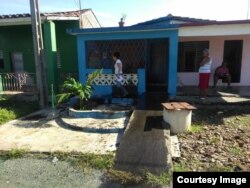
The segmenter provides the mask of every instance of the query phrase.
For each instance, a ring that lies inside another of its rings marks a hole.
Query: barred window
[[[86,54],[87,52],[87,68],[113,68],[114,64],[112,57],[112,53],[116,52],[116,51],[120,52],[121,57],[120,57],[123,64],[123,69],[124,73],[129,72],[129,73],[136,72],[138,68],[144,68],[146,63],[147,55],[147,45],[146,40],[141,39],[139,40],[123,40],[101,41],[89,41],[86,43],[87,49]]]
[[[195,41],[193,42],[179,42],[178,57],[178,72],[197,72],[199,68],[199,64],[202,59],[202,53],[203,49],[208,48],[209,48],[209,41]]]

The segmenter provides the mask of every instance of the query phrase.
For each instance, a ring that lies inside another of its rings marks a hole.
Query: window
[[[17,73],[24,72],[23,59],[23,54],[20,52],[15,52],[11,53],[11,58],[12,62],[13,72]]]
[[[197,41],[193,42],[179,42],[178,57],[178,72],[197,72],[199,68],[199,63],[202,59],[202,53],[203,49],[208,48],[209,48],[209,42],[207,41]]]
[[[4,63],[3,52],[4,51],[0,50],[0,69],[4,69]]]
[[[113,68],[114,64],[112,57],[112,53],[116,51],[120,52],[121,58],[123,65],[123,69],[124,73],[128,73],[137,72],[137,68],[144,68],[146,63],[147,55],[146,40],[140,39],[138,40],[122,40],[100,41],[89,41],[86,43],[87,49],[86,53],[87,55],[87,68]]]

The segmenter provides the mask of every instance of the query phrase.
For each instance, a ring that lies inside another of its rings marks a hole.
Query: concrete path
[[[126,125],[126,117],[115,119],[94,119],[90,118],[76,119],[72,119],[65,117],[50,117],[47,110],[43,110],[33,114],[33,117],[44,117],[37,120],[30,119],[26,120],[21,119],[12,121],[0,126],[0,150],[25,149],[36,152],[56,152],[54,151],[71,152],[73,151],[78,152],[89,153],[104,154],[112,151],[116,151],[117,147],[117,143],[119,143],[123,134],[123,130]],[[76,127],[75,124],[82,125],[90,125],[97,130],[100,126],[113,129],[115,127],[118,131],[110,131],[110,133],[100,133],[94,133],[90,131],[86,131],[80,127]],[[71,129],[75,127],[75,131]]]
[[[171,162],[170,151],[170,134],[169,129],[162,129],[162,111],[151,111],[135,110],[132,115],[129,122],[122,141],[118,149],[116,156],[115,168],[118,170],[130,171],[139,174],[142,172],[140,171],[146,169],[152,172],[152,173],[159,174],[168,170],[169,170]]]

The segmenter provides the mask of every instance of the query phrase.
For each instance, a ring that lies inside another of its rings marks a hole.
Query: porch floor
[[[227,87],[217,87],[216,90],[211,87],[208,90],[207,98],[204,100],[200,100],[199,95],[199,88],[195,86],[186,86],[177,89],[177,95],[175,99],[171,101],[183,101],[188,102],[192,104],[202,104],[213,105],[222,104],[226,105],[231,104],[229,105],[239,104],[243,105],[246,104],[250,104],[250,88],[249,86],[241,87],[232,87],[228,90]],[[164,92],[148,92],[138,97],[136,101],[136,109],[145,110],[162,110],[162,108],[161,103],[170,101],[166,93]]]

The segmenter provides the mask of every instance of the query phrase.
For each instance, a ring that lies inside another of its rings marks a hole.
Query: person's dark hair
[[[114,52],[113,55],[115,57],[118,59],[120,58],[120,53],[118,52]]]

